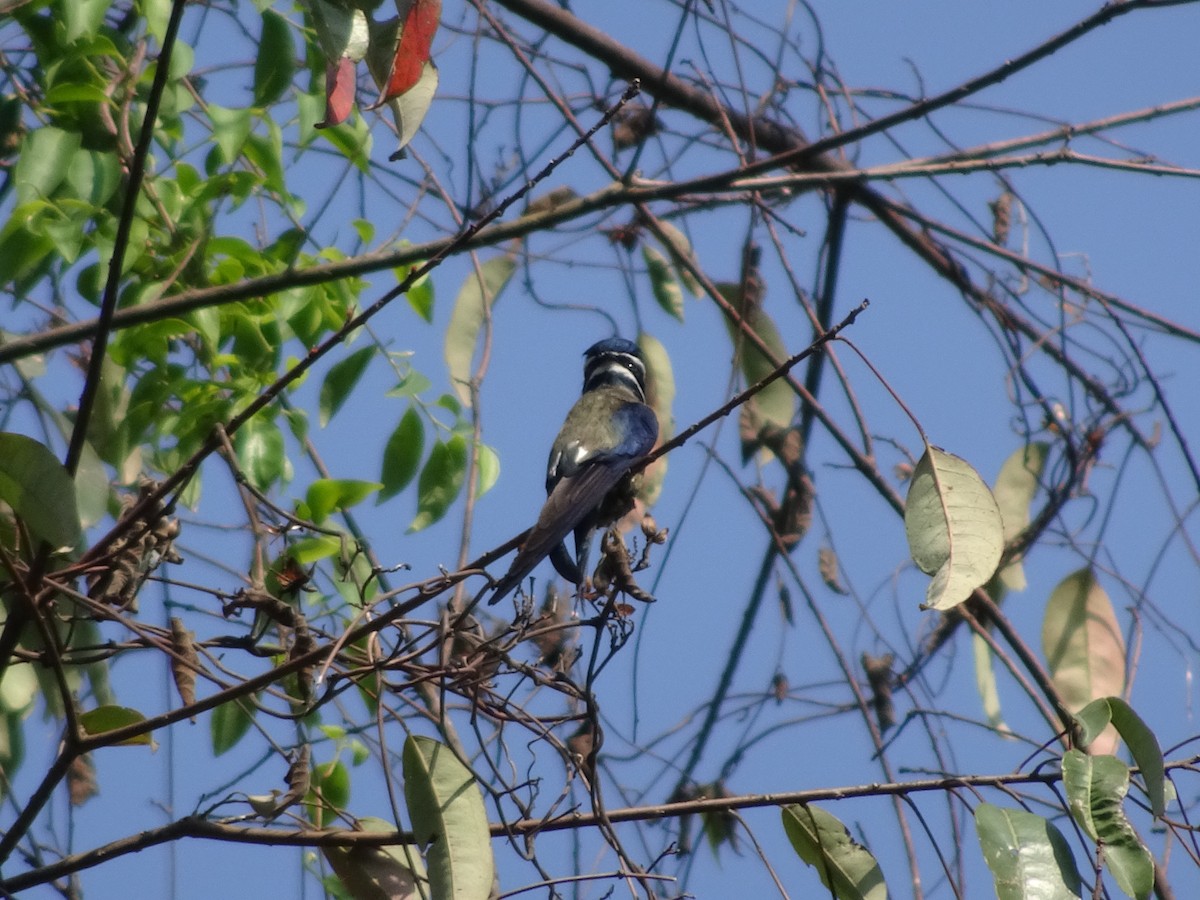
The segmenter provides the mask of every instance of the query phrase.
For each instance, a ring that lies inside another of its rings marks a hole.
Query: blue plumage
[[[585,579],[588,548],[594,531],[617,520],[632,508],[634,497],[628,474],[633,465],[651,450],[659,432],[655,412],[645,403],[645,365],[636,343],[612,337],[595,344],[585,352],[583,396],[573,405],[549,453],[546,482],[548,497],[536,523],[504,577],[498,583],[489,604],[500,601],[548,555],[561,576],[578,585]],[[574,531],[575,557],[568,553],[563,540]]]

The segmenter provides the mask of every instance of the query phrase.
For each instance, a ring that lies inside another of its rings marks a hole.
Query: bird
[[[637,344],[617,336],[599,341],[584,352],[583,392],[570,410],[550,450],[546,476],[547,500],[508,571],[496,584],[488,605],[497,603],[514,588],[548,555],[560,575],[578,586],[586,577],[588,549],[594,532],[621,518],[633,508],[636,488],[628,476],[632,468],[654,447],[659,428],[656,414],[646,402],[646,365]],[[563,541],[574,531],[575,557],[570,556]]]

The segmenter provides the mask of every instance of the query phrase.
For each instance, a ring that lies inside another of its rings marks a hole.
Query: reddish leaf
[[[353,108],[356,88],[356,63],[348,57],[342,57],[335,61],[330,61],[327,65],[327,78],[326,85],[327,99],[325,120],[314,127],[323,128],[335,126],[345,121]]]
[[[402,22],[399,41],[394,56],[386,87],[380,98],[380,103],[400,96],[416,85],[422,76],[425,64],[429,61],[432,42],[440,20],[441,0],[412,0],[407,13],[401,12]]]

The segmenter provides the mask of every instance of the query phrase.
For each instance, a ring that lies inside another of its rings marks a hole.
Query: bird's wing
[[[489,604],[494,604],[514,588],[589,515],[636,462],[652,449],[658,430],[657,420],[651,408],[639,403],[629,403],[619,408],[614,415],[623,437],[619,445],[591,453],[571,475],[559,478],[553,486],[536,524],[520,549],[509,570],[499,582]]]
[[[634,460],[626,459],[623,464],[603,463],[584,466],[573,476],[559,479],[542,509],[538,521],[521,547],[509,570],[497,584],[495,592],[488,604],[494,604],[514,588],[586,518],[629,469]]]

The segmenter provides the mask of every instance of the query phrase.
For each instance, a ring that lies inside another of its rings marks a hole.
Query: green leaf
[[[361,348],[331,367],[325,378],[320,391],[319,404],[319,423],[323,429],[343,405],[377,351],[376,346],[372,345]]]
[[[261,490],[266,490],[285,475],[287,467],[282,433],[274,422],[260,418],[252,418],[236,432],[234,443],[241,466],[251,484]]]
[[[659,425],[659,444],[668,440],[674,435],[673,403],[675,395],[675,385],[670,358],[663,344],[650,334],[644,332],[638,335],[638,344],[647,368],[646,387],[647,402],[655,412]],[[637,496],[649,507],[656,503],[660,495],[668,464],[668,458],[664,455],[643,471]]]
[[[1142,900],[1150,896],[1154,879],[1154,861],[1125,815],[1123,801],[1129,786],[1129,768],[1116,757],[1104,755],[1091,756],[1078,750],[1067,750],[1062,759],[1063,781],[1072,817],[1091,838],[1104,846],[1104,862],[1122,890],[1136,900]]]
[[[312,0],[309,4],[318,40],[329,62],[335,62],[343,56],[359,63],[366,55],[369,44],[368,19],[362,9],[331,0]]]
[[[99,522],[107,514],[107,504],[110,494],[110,484],[107,472],[90,442],[84,442],[82,451],[74,480],[74,484],[81,525],[85,529]]]
[[[82,534],[76,496],[75,483],[65,468],[49,450],[36,440],[21,434],[0,432],[0,501],[7,503],[24,522],[34,536],[46,542],[54,549],[60,551],[75,547],[81,540]]]
[[[1003,525],[995,499],[976,471],[963,459],[930,446],[913,471],[906,504],[905,527],[912,559],[922,571],[933,576],[922,608],[947,610],[966,600],[974,590],[986,584],[996,571],[1003,549]]]
[[[257,707],[248,701],[237,699],[220,705],[213,709],[210,721],[210,734],[214,756],[221,755],[236,745],[248,731],[253,723]]]
[[[418,891],[417,881],[428,881],[419,853],[409,845],[372,847],[366,846],[341,847],[324,845],[321,850],[349,896],[355,900],[413,900],[424,895]],[[395,833],[395,825],[378,818],[365,817],[355,821],[355,830],[379,833]]]
[[[983,802],[975,810],[976,831],[985,860],[994,878],[997,900],[1068,900],[1081,897],[1081,878],[1067,841],[1054,825],[1040,816],[1021,810],[1003,808]]]
[[[654,298],[660,307],[671,316],[682,322],[684,318],[683,293],[666,257],[654,247],[643,243],[641,249],[648,273]]]
[[[341,541],[338,537],[331,535],[317,535],[298,540],[288,546],[288,555],[298,563],[302,565],[309,565],[317,561],[331,557],[339,553],[341,549]]]
[[[816,869],[823,884],[839,900],[886,900],[887,890],[881,869],[872,854],[854,840],[840,821],[824,810],[810,804],[798,804],[785,807],[781,810],[784,829],[795,851],[803,861]]]
[[[336,509],[346,509],[360,503],[383,486],[380,483],[349,479],[319,479],[311,484],[306,494],[306,502],[311,520],[316,524],[320,524]]]
[[[1004,462],[998,475],[993,493],[1003,521],[1004,540],[1006,544],[1013,540],[1028,526],[1030,518],[1030,507],[1038,489],[1040,479],[1049,451],[1049,444],[1042,442],[1034,442],[1017,450]],[[1023,591],[1027,585],[1022,563],[1018,560],[1007,565],[996,575],[1006,590]]]
[[[695,297],[702,297],[704,292],[703,287],[687,267],[679,263],[677,258],[688,260],[699,268],[690,243],[682,231],[669,222],[660,219],[658,224],[661,229],[665,240],[664,244],[670,252],[671,263],[675,270],[681,284]]]
[[[291,84],[295,60],[295,52],[290,27],[284,17],[272,10],[267,10],[263,15],[263,26],[254,69],[254,105],[260,107],[265,107],[278,100]]]
[[[62,13],[65,21],[67,42],[72,43],[96,35],[111,4],[109,0],[74,0],[63,5]]]
[[[717,287],[722,296],[737,309],[746,323],[778,361],[782,362],[790,356],[779,332],[770,316],[757,304],[746,302],[738,284],[720,283]],[[790,426],[795,411],[796,399],[794,392],[784,379],[778,379],[753,396],[755,410],[768,422],[782,428]],[[756,383],[774,371],[777,366],[746,338],[739,327],[725,318],[726,327],[730,335],[740,367],[748,385]]]
[[[498,480],[500,473],[500,458],[492,448],[484,444],[480,444],[478,449],[477,470],[477,497],[482,497],[493,487]]]
[[[410,533],[422,530],[440,520],[457,497],[464,483],[467,458],[467,444],[461,435],[454,435],[448,441],[435,443],[421,472],[418,484],[418,513],[408,529]]]
[[[978,634],[972,634],[972,645],[976,684],[981,700],[984,712],[990,726],[1003,736],[1011,736],[1011,731],[1003,720],[995,673],[993,666],[991,649],[985,640]]]
[[[406,298],[412,309],[427,323],[431,323],[433,319],[434,295],[433,281],[426,274],[417,280],[406,293]]]
[[[214,104],[208,104],[207,110],[212,126],[214,140],[220,150],[221,156],[225,164],[231,164],[236,161],[249,136],[251,127],[251,109],[230,109]]]
[[[89,736],[99,736],[111,731],[144,722],[146,717],[135,709],[114,705],[107,705],[82,713],[79,717],[80,728]],[[113,746],[132,746],[136,745],[153,746],[153,741],[150,733],[143,733],[111,745]]]
[[[412,735],[405,742],[402,755],[406,805],[417,842],[426,851],[432,897],[444,900],[487,900],[491,893],[494,877],[494,862],[483,798],[472,774],[447,747],[430,738]]]
[[[417,473],[422,456],[424,441],[424,426],[420,415],[415,408],[410,406],[391,435],[385,447],[380,478],[382,486],[376,501],[381,503],[403,490]]]
[[[469,409],[471,402],[469,384],[472,374],[472,363],[480,330],[487,310],[493,305],[515,270],[515,257],[510,254],[491,258],[480,265],[482,279],[473,271],[468,275],[455,300],[445,337],[444,354],[453,387],[462,404]]]
[[[1125,644],[1111,602],[1089,567],[1068,576],[1054,589],[1047,604],[1042,625],[1042,646],[1052,681],[1068,710],[1077,712],[1099,697],[1118,696],[1123,692],[1125,681]],[[1093,752],[1106,753],[1115,749],[1117,739],[1114,731],[1110,730],[1105,735],[1093,737],[1091,748]]]
[[[27,133],[17,159],[13,176],[17,187],[17,205],[21,206],[29,202],[48,199],[67,176],[71,163],[82,142],[82,135],[49,126],[43,126]]]
[[[1120,697],[1104,697],[1091,702],[1075,714],[1083,731],[1082,746],[1087,747],[1101,735],[1111,723],[1129,747],[1135,763],[1143,776],[1153,815],[1157,817],[1164,815],[1166,799],[1164,760],[1160,746],[1154,733],[1128,704]]]

